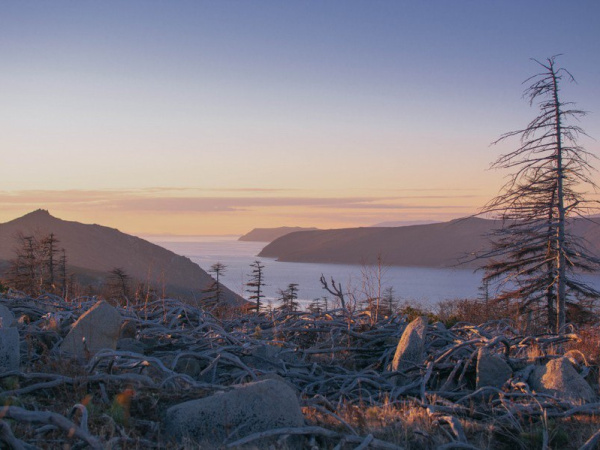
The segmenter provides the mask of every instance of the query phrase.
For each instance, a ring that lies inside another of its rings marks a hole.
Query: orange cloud
[[[86,222],[92,222],[115,227],[127,232],[147,234],[241,234],[255,227],[273,227],[287,225],[314,226],[325,228],[356,226],[366,226],[379,222],[393,220],[444,220],[476,212],[478,205],[484,203],[484,199],[474,193],[445,191],[430,189],[395,191],[406,195],[382,196],[311,196],[309,192],[297,191],[298,196],[291,196],[288,189],[268,189],[252,188],[230,189],[208,189],[151,187],[142,189],[70,190],[38,190],[0,191],[0,220],[9,220],[38,208],[49,209],[53,214],[65,219]]]

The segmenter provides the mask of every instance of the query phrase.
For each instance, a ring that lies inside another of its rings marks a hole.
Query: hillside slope
[[[238,239],[240,241],[269,242],[271,242],[276,239],[290,233],[300,231],[306,231],[317,230],[317,228],[289,227],[280,227],[276,228],[256,228],[247,233]]]
[[[159,293],[164,289],[166,294],[181,296],[191,299],[200,297],[200,291],[205,288],[212,282],[212,278],[196,264],[184,257],[142,239],[105,226],[83,224],[78,222],[66,221],[54,217],[44,210],[37,210],[22,217],[0,225],[0,261],[6,261],[15,257],[16,236],[20,231],[26,235],[34,234],[39,236],[46,235],[52,232],[60,242],[57,247],[65,249],[69,266],[79,273],[84,273],[97,279],[115,268],[121,268],[130,276],[140,281],[156,287]],[[227,301],[238,303],[244,300],[240,296],[225,288]]]
[[[468,255],[481,251],[489,246],[489,240],[484,236],[500,224],[496,221],[474,218],[467,218],[441,223],[388,228],[373,227],[296,232],[282,237],[267,245],[258,256],[276,258],[281,261],[298,262],[357,264],[374,263],[380,254],[386,264],[400,266],[451,267],[470,259]],[[575,219],[572,224],[572,230],[574,234],[584,239],[586,248],[593,254],[600,255],[600,224],[586,219]],[[479,266],[481,262],[470,261],[460,266],[470,268]]]

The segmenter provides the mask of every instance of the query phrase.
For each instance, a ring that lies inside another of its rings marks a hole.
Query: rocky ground
[[[523,335],[506,320],[477,325],[459,323],[450,328],[418,318],[410,322],[403,315],[375,318],[366,312],[331,311],[320,313],[299,312],[266,316],[246,315],[218,320],[206,311],[171,299],[126,307],[115,307],[88,297],[72,303],[50,296],[33,299],[13,294],[0,297],[0,374],[2,405],[0,440],[10,448],[270,448],[396,449],[401,448],[596,448],[600,435],[597,356],[588,353],[590,335],[574,329],[562,335]]]

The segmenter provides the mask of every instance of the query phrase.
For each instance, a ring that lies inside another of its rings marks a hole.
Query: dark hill
[[[381,222],[370,226],[373,227],[398,227],[402,226],[421,225],[428,224],[439,223],[439,221],[413,220],[412,221],[408,220],[403,220],[405,221],[399,220],[401,221],[391,221]]]
[[[317,228],[289,227],[279,227],[277,228],[256,228],[252,230],[238,239],[240,241],[270,242],[276,239],[285,235],[293,232],[302,231],[317,230]]]
[[[15,257],[16,235],[20,232],[26,235],[42,236],[53,233],[60,242],[57,247],[65,249],[69,267],[72,271],[87,279],[102,282],[112,269],[121,268],[132,278],[155,287],[162,293],[164,288],[165,294],[190,299],[201,298],[200,292],[212,282],[212,278],[196,264],[187,258],[176,254],[159,246],[142,239],[105,226],[84,224],[77,222],[61,220],[52,216],[45,210],[38,210],[22,217],[0,225],[0,267],[5,266],[7,261]],[[225,288],[227,301],[236,303],[243,302],[242,298]]]
[[[310,231],[292,233],[275,240],[264,248],[258,256],[276,258],[281,261],[298,262],[357,264],[374,263],[380,253],[386,264],[399,266],[452,267],[465,260],[467,255],[484,250],[490,244],[485,235],[500,224],[496,221],[474,218],[453,220],[449,222],[399,227],[383,228],[374,227]],[[600,255],[600,227],[598,223],[585,219],[574,219],[572,233],[585,239],[588,250],[593,254]],[[477,267],[481,262],[469,262],[459,267]]]

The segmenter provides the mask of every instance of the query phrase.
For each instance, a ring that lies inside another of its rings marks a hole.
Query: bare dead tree
[[[378,253],[375,265],[366,263],[361,266],[361,277],[362,293],[365,298],[365,303],[366,309],[370,312],[373,323],[377,322],[379,314],[381,310],[381,304],[383,293],[383,286],[384,278],[388,268],[380,252]]]
[[[333,277],[331,277],[331,287],[328,282],[325,278],[323,273],[320,278],[320,282],[322,286],[322,288],[339,300],[343,310],[346,310],[346,305],[345,296],[343,292],[341,283],[336,284],[336,283]]]
[[[585,132],[579,127],[568,122],[586,115],[584,111],[574,108],[573,103],[559,100],[560,87],[562,80],[575,81],[566,69],[557,66],[555,56],[543,62],[534,60],[543,70],[526,80],[529,85],[523,93],[532,106],[535,102],[541,112],[525,128],[504,134],[496,143],[514,137],[520,138],[520,146],[515,150],[501,156],[491,166],[496,169],[508,169],[513,171],[499,194],[484,207],[483,212],[501,218],[502,227],[492,233],[493,248],[481,256],[490,260],[484,267],[484,282],[500,282],[498,300],[517,303],[521,314],[536,313],[550,329],[559,332],[566,323],[567,306],[598,298],[600,293],[580,280],[576,273],[597,270],[600,266],[600,260],[587,252],[586,247],[569,231],[570,218],[589,213],[590,202],[581,191],[581,185],[596,188],[590,176],[593,169],[589,161],[593,156],[576,142]]]
[[[68,285],[67,264],[67,260],[66,251],[63,247],[61,250],[61,255],[59,261],[59,268],[61,288],[61,295],[66,301],[68,297]]]
[[[128,301],[130,297],[130,277],[124,269],[116,267],[110,271],[109,282],[111,293],[112,296]]]
[[[41,249],[44,256],[47,269],[47,278],[45,281],[48,291],[53,292],[55,291],[55,285],[56,259],[56,255],[58,252],[57,245],[60,241],[56,237],[54,233],[50,233],[41,240]]]
[[[36,296],[45,293],[60,293],[62,289],[58,288],[57,284],[61,261],[57,256],[59,252],[57,245],[59,241],[53,232],[42,236],[39,232],[27,236],[21,232],[15,235],[16,245],[14,249],[15,257],[11,260],[7,273],[7,284],[20,291]]]
[[[397,307],[397,303],[394,297],[394,290],[393,286],[387,286],[383,292],[382,302],[385,306],[384,312],[389,316],[393,315]]]
[[[14,247],[15,257],[11,261],[7,273],[7,284],[13,288],[31,295],[37,296],[44,292],[46,285],[47,264],[43,250],[42,242],[45,238],[39,239],[34,235],[26,235],[20,232],[15,235],[16,246]]]

